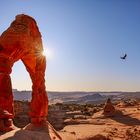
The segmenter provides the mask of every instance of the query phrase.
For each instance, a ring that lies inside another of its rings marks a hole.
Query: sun
[[[46,56],[47,60],[48,59],[52,58],[52,53],[50,49],[46,48],[45,47],[42,53],[42,55]]]

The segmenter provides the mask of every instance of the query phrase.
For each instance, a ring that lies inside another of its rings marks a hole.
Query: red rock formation
[[[48,114],[48,118],[49,122],[53,125],[56,130],[62,130],[60,129],[64,128],[65,124],[64,125],[64,121],[66,117],[66,110],[63,110],[61,107],[54,105],[50,106],[49,107]]]
[[[108,99],[104,107],[104,112],[102,113],[106,116],[113,116],[115,112],[115,108],[112,103],[111,100],[112,99]]]
[[[15,20],[11,23],[10,27],[0,36],[0,108],[2,112],[6,111],[10,114],[13,114],[8,116],[10,120],[14,117],[13,104],[13,98],[10,74],[12,70],[12,67],[15,62],[21,59],[30,75],[33,84],[32,87],[32,91],[31,110],[30,115],[31,119],[31,123],[37,126],[42,125],[45,120],[46,122],[46,117],[48,113],[48,101],[47,94],[45,88],[45,81],[44,77],[46,66],[46,61],[45,56],[42,55],[43,48],[42,44],[41,35],[38,29],[37,25],[35,21],[32,17],[22,14],[21,15],[17,15]],[[2,114],[0,114],[0,120],[2,119],[3,120]]]
[[[30,124],[30,119],[28,113],[30,110],[30,105],[29,107],[30,103],[27,101],[14,101],[14,112],[15,114],[14,119],[14,123],[17,127],[21,128],[25,127],[29,122]]]

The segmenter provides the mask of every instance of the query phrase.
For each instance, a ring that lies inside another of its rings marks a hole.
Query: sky
[[[140,0],[66,0],[1,0],[0,7],[0,34],[9,27],[10,23],[14,20],[15,16],[22,13],[32,16],[37,22],[40,31],[42,35],[43,44],[44,48],[49,50],[51,54],[47,59],[47,66],[45,75],[46,83],[46,89],[49,91],[140,91]],[[19,61],[14,64],[11,76],[13,88],[20,90],[31,90],[31,86],[32,86],[30,78],[23,64]],[[126,52],[128,56],[126,60],[121,60],[120,57],[124,55]]]

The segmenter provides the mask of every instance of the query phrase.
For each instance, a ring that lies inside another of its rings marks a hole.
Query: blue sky
[[[38,24],[42,37],[44,45],[44,48],[48,48],[52,53],[52,57],[47,59],[46,82],[47,90],[64,91],[140,91],[140,50],[140,0],[66,0],[4,0],[0,5],[0,33],[2,33],[10,24],[14,19],[17,14],[25,13],[35,18]],[[22,62],[18,62],[13,66],[13,71],[11,75],[13,88],[16,88],[20,90],[27,90],[31,89],[31,82]],[[119,57],[125,53],[127,53],[128,57],[126,61],[122,61]]]

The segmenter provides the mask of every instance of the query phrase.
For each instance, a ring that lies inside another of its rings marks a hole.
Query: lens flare
[[[51,53],[50,49],[46,48],[45,47],[42,53],[42,55],[46,56],[47,59],[48,57],[48,59],[52,57],[52,51]]]

